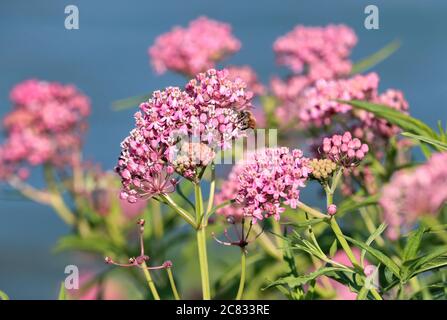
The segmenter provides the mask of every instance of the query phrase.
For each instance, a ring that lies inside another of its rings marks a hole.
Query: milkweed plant
[[[116,141],[116,166],[113,171],[103,170],[99,164],[82,159],[82,147],[91,105],[89,98],[74,86],[34,79],[18,83],[10,92],[12,109],[3,119],[4,141],[0,148],[0,179],[10,191],[52,208],[71,230],[55,244],[56,252],[73,251],[97,261],[106,261],[101,271],[84,270],[81,275],[81,288],[60,295],[69,299],[355,299],[446,299],[447,253],[447,136],[442,123],[435,130],[413,116],[404,93],[396,89],[379,90],[380,75],[369,70],[396,50],[399,44],[394,42],[356,64],[350,60],[351,51],[357,43],[356,33],[346,25],[329,25],[322,27],[298,26],[272,43],[277,64],[288,69],[287,76],[273,76],[269,84],[262,84],[251,66],[225,65],[225,59],[241,49],[241,42],[234,36],[230,25],[201,16],[186,27],[176,27],[157,38],[148,50],[149,62],[157,73],[174,72],[184,76],[183,85],[160,88],[145,96],[117,101],[116,110],[139,106],[134,115],[134,125],[122,142]],[[32,186],[29,176],[42,171],[45,186]]]

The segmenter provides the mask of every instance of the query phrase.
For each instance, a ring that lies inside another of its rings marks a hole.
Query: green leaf
[[[0,300],[10,300],[8,295],[4,292],[0,290]]]
[[[421,121],[408,115],[401,112],[390,107],[385,105],[372,103],[364,101],[354,100],[349,101],[343,100],[339,100],[340,102],[348,104],[355,108],[367,111],[373,113],[377,117],[387,120],[388,122],[397,126],[404,130],[414,134],[432,138],[437,138],[437,134],[427,125]]]
[[[337,247],[338,241],[339,240],[335,239],[332,244],[329,250],[329,255],[331,258],[335,255],[337,251]]]
[[[115,101],[112,103],[112,107],[114,111],[119,111],[127,109],[138,106],[141,103],[149,99],[152,96],[149,94],[143,94],[145,95],[134,96]]]
[[[447,266],[447,257],[439,257],[435,259],[422,265],[420,268],[412,273],[412,276],[414,276],[420,273],[432,270],[438,269],[442,267]]]
[[[366,242],[366,245],[369,246],[376,238],[382,234],[385,229],[386,229],[387,225],[386,223],[382,223],[382,224],[378,226],[374,232],[369,236]],[[361,265],[363,266],[364,259],[366,252],[367,251],[363,249],[361,253]]]
[[[264,290],[269,288],[278,286],[282,285],[286,285],[293,288],[304,285],[310,281],[319,277],[325,275],[338,271],[347,272],[348,270],[343,268],[333,267],[325,267],[313,272],[306,275],[295,277],[297,276],[290,276],[284,277],[272,282],[263,289]]]
[[[65,284],[66,283],[62,282],[61,281],[60,288],[58,296],[58,300],[67,300],[67,293],[65,288]]]
[[[365,250],[374,257],[391,270],[396,277],[400,278],[400,269],[398,265],[392,260],[380,251],[364,243],[354,239],[347,236],[344,237],[348,240],[348,241],[361,248]]]
[[[363,72],[373,67],[386,59],[399,49],[401,45],[400,40],[394,40],[378,51],[362,60],[355,63],[352,68],[351,75]]]
[[[441,151],[446,151],[447,149],[447,143],[442,142],[440,139],[435,139],[424,136],[413,134],[409,132],[403,132],[402,135],[419,141],[424,142],[428,144],[433,146],[436,150]]]
[[[447,254],[447,246],[441,246],[434,249],[432,249],[432,252],[425,255],[416,259],[411,260],[406,262],[405,264],[409,267],[409,271],[410,269],[412,275],[426,271],[427,265],[442,256]]]
[[[411,234],[408,239],[402,256],[404,262],[416,258],[422,239],[425,232],[425,228],[421,225],[415,232],[411,233]]]
[[[366,286],[363,286],[359,292],[357,296],[356,300],[367,300],[367,297],[369,290]]]

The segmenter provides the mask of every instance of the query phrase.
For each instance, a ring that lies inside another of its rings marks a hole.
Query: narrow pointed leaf
[[[348,240],[348,241],[361,248],[362,249],[366,250],[367,252],[373,256],[378,260],[384,265],[390,269],[396,277],[400,278],[400,269],[398,265],[392,260],[380,251],[364,243],[354,239],[347,236],[344,237]]]
[[[355,63],[354,64],[351,71],[351,74],[355,74],[363,72],[373,67],[386,59],[399,49],[401,45],[400,40],[394,40],[378,51],[371,55]]]

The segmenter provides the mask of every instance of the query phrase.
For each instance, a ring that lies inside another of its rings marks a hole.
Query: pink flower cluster
[[[377,90],[379,82],[379,76],[375,73],[370,73],[366,75],[358,75],[349,79],[331,80],[320,80],[316,81],[315,85],[305,90],[295,103],[299,106],[295,106],[297,115],[303,126],[313,125],[318,127],[331,124],[332,117],[352,111],[352,106],[336,101],[337,100],[366,100],[370,101],[376,99],[377,95]]]
[[[348,168],[355,166],[363,159],[369,150],[368,144],[364,144],[357,138],[352,138],[351,132],[346,132],[342,135],[333,135],[332,137],[323,139],[323,144],[321,150],[327,158],[331,160],[337,164],[342,166]]]
[[[307,27],[298,25],[290,32],[276,40],[273,47],[279,64],[288,66],[294,72],[300,74],[305,74],[310,80],[314,81],[320,79],[331,79],[349,74],[352,67],[349,57],[351,50],[355,45],[357,41],[357,37],[352,29],[344,25],[329,25],[325,27]]]
[[[251,101],[254,95],[251,91],[247,91],[245,82],[240,78],[233,80],[230,79],[228,70],[224,69],[219,71],[211,69],[204,73],[200,73],[185,86],[186,92],[193,98],[196,115],[191,117],[190,122],[192,134],[211,145],[217,145],[218,147],[227,148],[232,139],[241,136],[243,130],[247,128],[241,118],[241,111],[252,109]]]
[[[261,95],[265,93],[265,87],[260,82],[256,73],[250,66],[246,65],[242,66],[230,66],[226,67],[229,73],[229,79],[234,81],[238,78],[242,79],[242,81],[246,83],[247,88],[249,88],[253,93],[257,95]]]
[[[240,217],[241,209],[244,217],[250,217],[254,223],[259,220],[272,216],[278,221],[281,213],[285,210],[282,204],[288,205],[292,208],[296,208],[299,200],[299,188],[304,187],[312,168],[308,167],[309,160],[303,156],[301,150],[295,149],[291,151],[285,147],[259,150],[248,156],[246,160],[241,164],[235,167],[226,185],[232,191],[237,191],[232,195],[236,194],[235,198],[236,202],[240,207],[236,210],[236,218]],[[228,189],[220,197],[221,200],[228,197]],[[222,212],[228,216],[231,211]]]
[[[237,162],[232,168],[228,176],[222,184],[220,188],[220,192],[215,195],[215,202],[217,205],[221,204],[225,202],[234,200],[235,196],[239,191],[240,187],[239,177],[240,177],[244,169],[246,161],[251,161],[249,160],[253,157],[252,153],[248,153],[246,156],[248,159]],[[244,205],[236,202],[234,202],[217,210],[216,214],[222,215],[228,219],[230,219],[235,222],[240,222],[244,216]]]
[[[13,110],[4,118],[3,125],[7,136],[5,142],[0,148],[0,177],[6,178],[6,176],[19,172],[25,177],[24,171],[27,165],[35,166],[47,163],[57,166],[64,166],[72,164],[80,150],[82,143],[82,135],[87,127],[86,118],[90,112],[90,100],[72,85],[64,85],[53,82],[47,82],[33,79],[22,82],[12,89],[10,97],[13,104]]]
[[[399,237],[401,228],[407,229],[413,225],[420,216],[432,214],[436,215],[442,206],[446,204],[447,200],[447,152],[434,154],[425,164],[419,166],[413,170],[403,170],[399,171],[393,175],[390,182],[383,188],[380,203],[383,209],[384,219],[388,224],[387,234],[390,239],[396,239]]]
[[[202,17],[190,22],[188,28],[176,27],[169,32],[162,35],[157,38],[153,46],[149,48],[148,52],[153,66],[158,73],[163,73],[170,70],[190,76],[208,69],[215,67],[215,63],[236,52],[240,49],[241,43],[231,34],[231,25]]]
[[[170,87],[153,93],[152,98],[140,105],[140,111],[135,114],[136,127],[121,144],[122,150],[116,170],[122,178],[123,188],[122,197],[134,203],[139,196],[153,196],[155,191],[159,192],[163,190],[168,191],[172,190],[172,183],[165,185],[160,185],[162,177],[170,181],[169,177],[177,168],[173,167],[174,159],[170,157],[176,149],[178,143],[202,142],[212,149],[229,147],[231,140],[244,135],[244,124],[241,120],[241,111],[251,108],[252,93],[245,90],[246,85],[240,78],[232,81],[228,78],[228,71],[211,69],[206,72],[199,74],[187,84],[184,91],[175,87]],[[154,178],[158,188],[153,188],[153,182]],[[187,173],[196,172],[194,167],[193,171],[183,171]],[[167,174],[158,174],[164,169]]]

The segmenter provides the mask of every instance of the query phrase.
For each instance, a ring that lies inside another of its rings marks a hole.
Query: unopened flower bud
[[[327,211],[328,215],[332,216],[336,214],[337,210],[337,206],[333,204],[332,204],[328,206]]]

